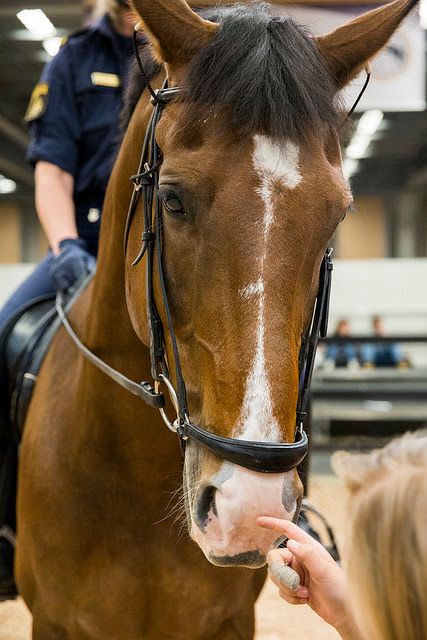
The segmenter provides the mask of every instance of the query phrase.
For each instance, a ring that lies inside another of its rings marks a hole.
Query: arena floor
[[[314,614],[308,606],[289,606],[277,596],[277,589],[268,581],[257,604],[257,627],[256,640],[307,640],[312,637],[316,640],[339,640],[339,636],[333,629]],[[333,525],[339,541],[343,531],[345,508],[345,492],[341,482],[329,472],[327,461],[323,457],[314,461],[314,467],[316,472],[313,476],[310,496],[312,501],[327,517]],[[21,601],[4,603],[0,605],[0,640],[30,640],[31,617]]]

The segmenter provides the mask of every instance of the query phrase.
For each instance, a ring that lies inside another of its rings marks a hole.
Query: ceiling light
[[[427,29],[427,1],[425,0],[421,0],[420,3],[419,10],[420,24],[421,28],[426,29]]]
[[[54,57],[58,52],[61,46],[62,38],[58,36],[54,36],[43,40],[43,46],[46,52],[52,57]]]
[[[346,157],[357,160],[364,157],[371,140],[369,136],[362,136],[356,134],[352,139],[350,143],[345,152]]]
[[[343,173],[347,180],[350,179],[353,174],[356,173],[359,164],[358,160],[353,159],[349,158],[345,158],[343,164]]]
[[[53,24],[41,9],[30,9],[32,10],[25,9],[16,14],[18,18],[27,29],[33,34],[37,36],[41,39],[52,35],[56,33],[56,30]]]
[[[0,174],[0,194],[9,194],[15,192],[16,190],[17,185],[16,184],[13,180],[9,179],[4,176]]]
[[[383,119],[384,115],[382,111],[377,109],[372,109],[374,110],[369,110],[364,113],[359,120],[357,127],[357,133],[359,134],[372,136],[375,133]]]

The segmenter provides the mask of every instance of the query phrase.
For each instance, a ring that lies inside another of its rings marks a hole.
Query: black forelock
[[[205,117],[213,111],[223,113],[226,125],[243,136],[260,133],[281,139],[285,137],[299,141],[325,124],[334,128],[338,125],[338,111],[335,99],[336,87],[324,60],[311,36],[305,30],[288,17],[272,17],[265,4],[255,6],[239,5],[231,8],[203,11],[203,17],[221,24],[220,28],[210,44],[199,52],[191,62],[183,86],[183,99],[190,102],[194,108],[186,109],[182,125],[192,125],[196,117]],[[127,112],[130,117],[135,104],[131,107],[127,99]],[[130,83],[129,94],[136,81]]]

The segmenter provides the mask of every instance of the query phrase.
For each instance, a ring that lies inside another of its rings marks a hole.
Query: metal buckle
[[[188,440],[179,413],[179,405],[177,395],[172,383],[168,377],[161,373],[158,374],[159,379],[155,381],[155,386],[154,386],[156,393],[159,393],[161,382],[165,385],[169,393],[169,395],[177,415],[176,419],[172,423],[169,419],[164,408],[159,408],[160,415],[168,429],[177,434],[184,440]],[[184,420],[189,421],[187,414]]]
[[[134,183],[134,191],[137,192],[141,190],[142,186],[149,186],[152,182],[152,174],[154,170],[150,166],[148,162],[145,162],[143,168],[144,172],[136,174],[131,176],[130,180]]]

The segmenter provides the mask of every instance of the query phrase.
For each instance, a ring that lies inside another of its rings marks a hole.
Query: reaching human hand
[[[96,266],[96,260],[87,250],[85,241],[81,239],[70,239],[61,240],[59,245],[60,251],[59,255],[54,256],[50,270],[51,274],[56,286],[60,290],[65,290],[70,287],[83,276],[92,272]]]
[[[267,558],[269,565],[280,563],[288,566],[299,574],[300,584],[294,591],[283,584],[277,578],[270,574],[271,579],[279,589],[280,596],[290,604],[307,604],[330,625],[334,626],[343,638],[358,638],[348,601],[346,578],[342,570],[321,544],[306,533],[292,522],[270,517],[260,517],[256,520],[259,526],[273,530],[288,537],[287,547],[282,549],[276,549],[269,552]]]

